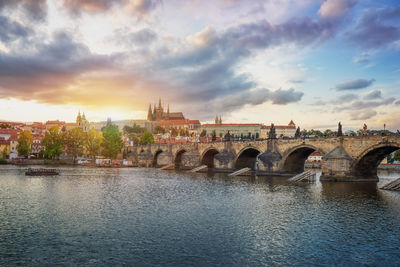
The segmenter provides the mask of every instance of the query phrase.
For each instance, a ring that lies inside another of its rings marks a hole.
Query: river
[[[379,185],[372,183],[342,183],[324,182],[291,184],[281,177],[246,177],[230,178],[225,175],[197,174],[136,168],[106,169],[79,167],[61,167],[61,175],[53,177],[25,177],[24,168],[15,166],[0,166],[0,266],[21,265],[37,266],[50,265],[78,265],[90,266],[109,265],[216,266],[260,266],[264,265],[285,266],[362,266],[400,266],[400,192],[380,191],[377,186],[399,177],[400,173],[380,173],[381,180]]]

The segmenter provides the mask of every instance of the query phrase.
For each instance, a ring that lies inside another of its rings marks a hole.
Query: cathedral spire
[[[159,98],[159,101],[158,108],[162,108],[161,103],[161,98]]]
[[[219,124],[222,124],[222,118],[220,114],[219,120]]]
[[[86,117],[84,112],[83,111],[82,120],[86,120]]]
[[[82,120],[81,113],[80,115],[80,111],[79,109],[78,115],[76,121],[78,123],[80,123]]]
[[[215,124],[219,124],[218,115],[216,115],[215,122]]]
[[[153,117],[151,108],[151,104],[149,104],[149,106],[147,118],[148,121],[152,121],[152,117]]]

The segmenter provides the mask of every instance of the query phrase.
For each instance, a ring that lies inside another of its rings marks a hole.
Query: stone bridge
[[[390,153],[400,148],[400,135],[392,135],[388,136],[365,136],[349,137],[345,136],[333,138],[293,139],[271,139],[259,141],[239,141],[195,143],[156,144],[140,146],[133,146],[126,149],[125,156],[133,161],[139,167],[161,167],[174,164],[175,169],[191,169],[203,165],[207,165],[209,169],[217,171],[231,171],[245,167],[249,167],[259,175],[291,175],[304,171],[304,162],[313,151],[319,151],[323,156],[321,180],[346,181],[377,181],[377,165]]]

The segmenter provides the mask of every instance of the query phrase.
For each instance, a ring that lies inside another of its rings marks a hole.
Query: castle
[[[150,103],[148,113],[147,120],[150,121],[154,121],[173,120],[184,120],[185,118],[182,112],[170,112],[169,106],[168,104],[167,111],[165,112],[163,107],[161,104],[161,99],[159,99],[158,107],[155,103],[152,111],[152,108]]]

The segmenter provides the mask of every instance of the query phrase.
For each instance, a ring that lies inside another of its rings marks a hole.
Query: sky
[[[112,0],[0,0],[0,120],[25,121],[43,121],[56,119],[74,121],[79,110],[85,113],[89,121],[132,119],[146,119],[149,104],[157,103],[160,97],[165,108],[169,103],[171,111],[183,111],[186,117],[212,123],[216,115],[221,115],[224,122],[278,124],[288,124],[291,119],[303,129],[335,129],[340,120],[344,129],[360,129],[365,122],[371,128],[400,129],[400,1],[347,0]]]

